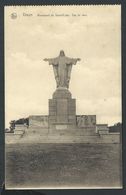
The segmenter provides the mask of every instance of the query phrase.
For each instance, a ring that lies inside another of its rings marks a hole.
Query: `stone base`
[[[76,106],[75,99],[73,99],[71,98],[71,94],[68,89],[67,89],[61,88],[63,89],[58,89],[54,92],[53,97],[53,99],[49,99],[49,128],[52,129],[67,129],[71,128],[76,127]]]

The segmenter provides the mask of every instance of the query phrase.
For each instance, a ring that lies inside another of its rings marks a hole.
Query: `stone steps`
[[[28,128],[21,134],[17,133],[17,134],[15,133],[9,136],[6,135],[6,143],[119,143],[120,141],[120,135],[114,134],[107,134],[101,135],[94,132],[96,131],[92,131],[92,129],[76,129],[60,130],[54,130],[38,128]]]
[[[61,135],[63,136],[59,135],[55,136],[56,135],[37,135],[24,134],[22,138],[19,140],[20,142],[29,143],[96,143],[100,141],[98,135],[88,136],[90,135],[86,136],[67,136]]]
[[[60,136],[66,136],[64,135],[69,136],[83,136],[87,135],[85,136],[92,135],[96,135],[95,129],[75,129],[59,130],[50,129],[34,128],[28,128],[25,132],[25,134],[32,134],[32,133],[36,134],[44,136],[42,135],[49,135],[47,134],[57,136],[59,135]]]
[[[111,134],[101,135],[96,134],[96,135],[85,135],[80,136],[70,135],[49,135],[51,134],[44,135],[40,134],[40,135],[32,133],[31,134],[27,133],[26,133],[19,137],[19,135],[14,135],[14,134],[8,137],[6,135],[6,140],[5,138],[6,143],[27,143],[25,144],[30,143],[83,143],[87,144],[92,143],[120,143],[120,135],[116,134],[116,135]]]

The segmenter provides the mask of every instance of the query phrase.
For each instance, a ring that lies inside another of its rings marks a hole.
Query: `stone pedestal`
[[[71,94],[68,89],[64,88],[58,88],[54,93],[52,99],[49,99],[49,128],[51,129],[55,129],[59,130],[73,128],[76,126],[76,106],[75,99],[72,99]]]

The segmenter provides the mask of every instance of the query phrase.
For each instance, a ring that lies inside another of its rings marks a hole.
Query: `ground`
[[[66,187],[64,188],[73,187],[73,188],[80,187],[88,188],[93,187],[121,187],[121,144],[7,144],[6,147],[6,187],[11,188],[32,188],[37,188]]]

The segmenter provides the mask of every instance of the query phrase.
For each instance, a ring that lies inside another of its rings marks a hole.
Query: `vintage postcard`
[[[122,188],[122,123],[121,90],[121,5],[96,5],[80,6],[67,6],[4,6],[5,56],[5,121],[6,125],[5,132],[5,185],[6,189],[87,189]]]

